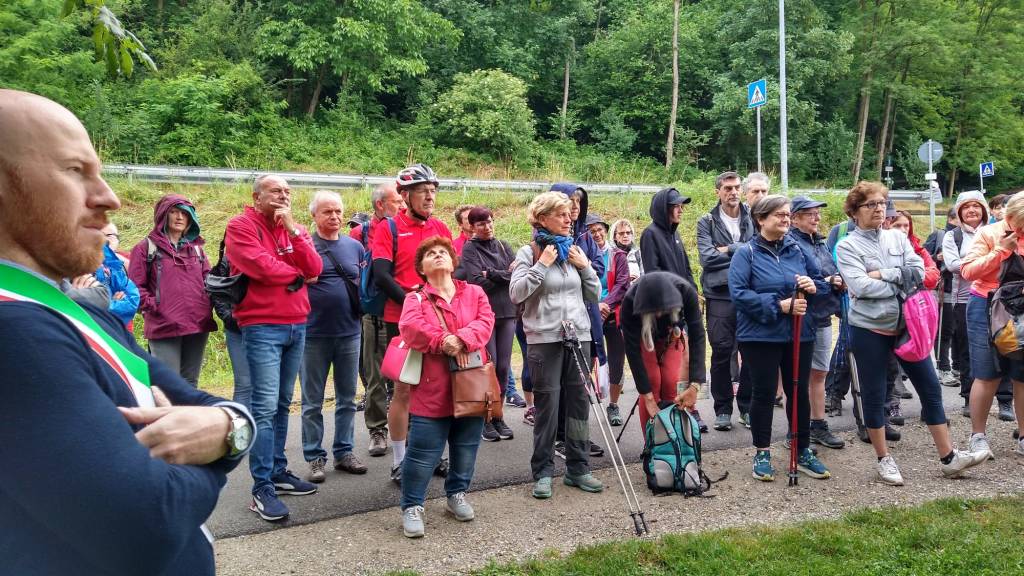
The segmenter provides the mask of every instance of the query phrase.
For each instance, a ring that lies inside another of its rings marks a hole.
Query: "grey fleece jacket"
[[[561,342],[564,338],[561,322],[567,320],[574,323],[580,341],[590,341],[590,317],[583,302],[599,303],[602,283],[590,265],[579,271],[568,262],[554,263],[549,267],[539,261],[534,264],[533,249],[529,244],[519,249],[516,256],[509,286],[510,297],[514,304],[524,304],[522,322],[528,344]]]
[[[870,330],[895,331],[898,327],[900,313],[897,295],[902,286],[902,267],[914,267],[922,278],[924,274],[924,262],[915,252],[907,237],[897,230],[869,230],[854,228],[836,245],[836,256],[839,271],[847,285],[850,298],[848,318],[851,325]],[[882,279],[875,279],[868,276],[871,271],[880,271]]]

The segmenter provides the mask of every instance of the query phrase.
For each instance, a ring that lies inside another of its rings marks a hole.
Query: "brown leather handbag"
[[[450,375],[453,405],[455,418],[478,417],[484,417],[488,420],[503,418],[503,393],[497,380],[494,365],[489,361],[478,367],[451,371]],[[432,298],[427,296],[443,329],[447,333],[451,333],[443,317],[442,313]]]

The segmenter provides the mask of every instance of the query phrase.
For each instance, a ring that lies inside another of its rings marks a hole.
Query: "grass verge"
[[[1024,525],[1024,496],[979,500],[943,499],[912,508],[885,508],[852,512],[837,520],[803,522],[789,527],[759,527],[665,536],[653,541],[629,540],[582,548],[564,557],[555,552],[523,563],[489,565],[472,573],[480,576],[573,575],[672,575],[787,576],[848,573],[859,576],[944,575],[1003,575],[1024,573],[1024,549],[1020,540]],[[406,571],[393,575],[412,576],[417,573]]]

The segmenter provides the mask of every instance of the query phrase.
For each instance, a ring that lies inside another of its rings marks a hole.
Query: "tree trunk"
[[[575,43],[574,38],[570,38],[570,47],[566,55],[563,85],[563,97],[561,111],[561,116],[560,137],[562,140],[566,139],[567,105],[568,107],[570,79],[570,67],[571,59],[575,49]]]
[[[883,117],[883,121],[877,141],[877,156],[875,172],[881,178],[886,152],[886,144],[888,140],[888,132],[890,124],[890,117],[892,110],[894,97],[891,89],[886,89],[885,93]]]
[[[867,124],[870,110],[872,71],[870,68],[865,73],[862,83],[859,115],[858,122],[858,138],[855,150],[855,157],[853,165],[852,174],[854,182],[858,181],[860,176],[863,160],[863,154],[866,136]]]
[[[317,109],[320,95],[322,90],[324,77],[326,72],[326,62],[321,67],[317,76],[316,84],[308,105],[306,112],[307,117],[311,119],[313,118]]]
[[[673,160],[674,152],[674,142],[676,121],[678,102],[679,78],[678,58],[679,48],[679,22],[680,0],[674,0],[673,23],[672,54],[672,72],[673,76],[672,83],[671,109],[666,148],[666,168],[670,168]]]

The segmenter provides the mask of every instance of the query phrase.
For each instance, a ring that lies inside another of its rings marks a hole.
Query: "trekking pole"
[[[630,411],[616,439],[616,444],[618,444],[627,427],[630,420],[636,410],[637,410],[640,398],[638,397]]]
[[[574,326],[571,322],[563,321],[562,325],[565,335],[565,344],[572,352],[573,359],[583,381],[588,400],[598,421],[598,427],[606,444],[609,445],[609,454],[621,488],[625,497],[630,516],[633,520],[635,532],[639,536],[649,532],[640,503],[617,443],[613,443],[609,440],[614,437],[614,433],[605,413],[601,408],[594,382],[590,379],[590,374],[584,367],[582,348]]]
[[[790,434],[790,448],[789,487],[798,485],[797,467],[798,455],[798,411],[799,363],[799,353],[802,319],[802,315],[793,315],[793,342],[792,379],[791,413]],[[803,293],[798,289],[791,304],[795,304],[795,301],[804,299]]]

